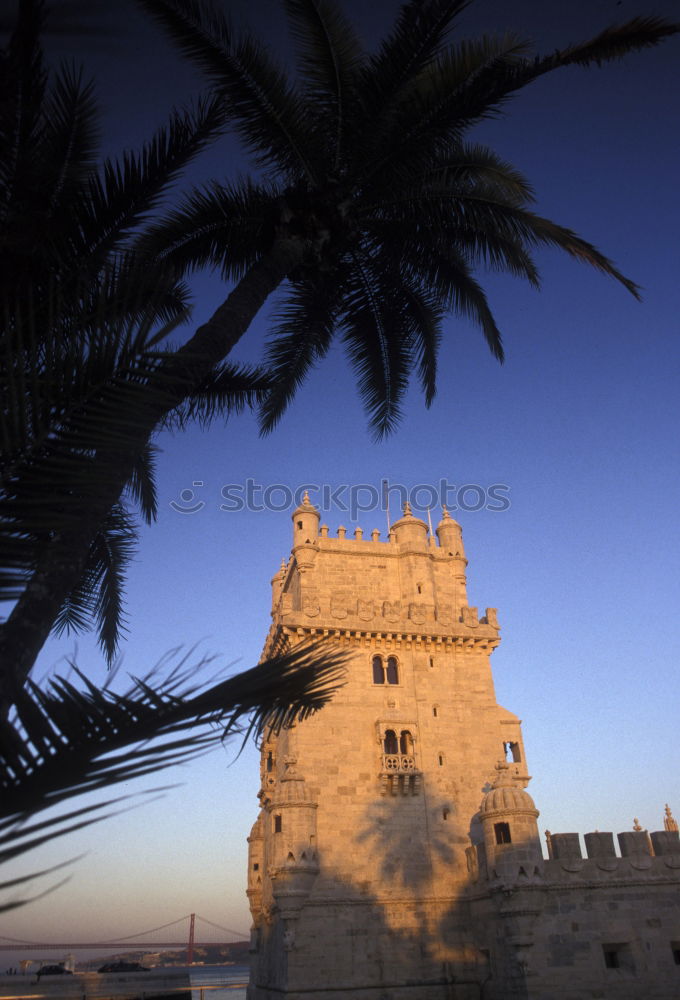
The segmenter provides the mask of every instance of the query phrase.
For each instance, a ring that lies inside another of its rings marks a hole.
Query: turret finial
[[[403,506],[403,515],[406,516],[412,516],[412,510],[409,501],[406,501]]]
[[[442,519],[445,520],[451,520],[451,518],[447,508],[446,505],[442,505]]]
[[[505,759],[500,759],[495,766],[495,769],[497,773],[494,783],[494,788],[497,788],[505,786],[511,786],[514,784],[510,770],[510,765]]]
[[[665,805],[664,828],[667,831],[678,831],[678,822],[673,816],[669,805],[667,804]]]
[[[634,817],[633,826],[633,831],[638,832],[642,831],[642,828],[637,817]]]
[[[305,490],[303,496],[303,504],[308,505],[312,504],[311,503],[308,492],[309,491]]]

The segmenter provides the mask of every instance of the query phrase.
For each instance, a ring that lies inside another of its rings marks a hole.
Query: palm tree
[[[331,0],[285,0],[298,48],[298,78],[292,81],[252,37],[235,34],[222,14],[191,0],[139,0],[208,76],[230,124],[254,157],[260,179],[194,191],[183,206],[139,235],[135,251],[170,276],[204,264],[218,265],[235,286],[212,317],[180,349],[155,357],[145,385],[155,391],[131,392],[125,416],[107,409],[105,421],[114,446],[88,451],[88,482],[65,470],[64,493],[80,492],[81,514],[77,532],[65,526],[51,532],[35,555],[29,575],[18,582],[19,599],[0,636],[0,654],[20,685],[66,601],[81,584],[92,546],[118,502],[157,427],[211,380],[271,293],[283,285],[284,297],[268,356],[275,378],[262,405],[263,429],[273,428],[308,369],[326,353],[333,336],[340,334],[354,368],[373,428],[379,436],[394,428],[411,369],[415,367],[428,403],[434,397],[442,317],[450,313],[468,314],[479,324],[494,356],[503,359],[500,333],[474,271],[482,262],[538,284],[532,252],[537,245],[553,245],[620,281],[635,296],[638,289],[601,252],[573,232],[532,212],[528,181],[489,149],[465,142],[465,134],[479,121],[497,114],[509,97],[541,76],[565,66],[598,64],[656,44],[679,28],[653,17],[639,17],[546,57],[530,56],[527,44],[511,35],[450,45],[447,39],[465,0],[408,0],[377,53],[365,53],[345,16]]]
[[[9,601],[21,596],[27,579],[55,538],[78,535],[89,501],[104,497],[109,510],[87,533],[87,553],[75,585],[51,613],[56,630],[85,628],[95,620],[106,657],[113,658],[122,624],[122,578],[137,533],[130,507],[136,505],[147,523],[156,517],[152,445],[145,439],[128,450],[136,400],[146,394],[165,400],[165,384],[160,367],[167,354],[164,338],[189,315],[187,289],[173,265],[141,257],[138,231],[170,183],[224,126],[223,103],[216,98],[199,102],[195,109],[176,113],[139,154],[97,165],[96,154],[99,120],[91,85],[66,68],[49,81],[39,40],[45,10],[39,0],[23,0],[9,47],[0,62],[2,156],[0,160],[0,304],[0,392],[5,403],[0,420],[0,542],[2,546],[0,597]],[[184,388],[184,403],[165,418],[180,425],[192,417],[205,420],[255,402],[267,384],[258,371],[219,365],[202,384]],[[131,460],[122,493],[111,471],[120,450]]]
[[[2,140],[0,163],[0,392],[4,405],[0,421],[0,596],[6,600],[21,596],[27,578],[56,540],[77,539],[86,520],[84,557],[73,587],[51,604],[50,619],[57,630],[87,628],[94,619],[105,654],[112,659],[122,625],[122,580],[136,534],[133,507],[149,522],[156,514],[152,445],[134,434],[134,414],[142,397],[164,406],[169,385],[181,404],[163,412],[165,422],[207,421],[257,401],[269,383],[259,371],[218,364],[203,381],[187,383],[162,372],[170,351],[162,345],[167,335],[187,314],[187,292],[174,265],[141,254],[139,228],[168,184],[224,125],[220,98],[200,102],[195,110],[176,114],[140,153],[96,167],[97,118],[91,87],[67,69],[49,80],[40,45],[43,10],[40,0],[23,0],[7,53],[0,54],[0,133]],[[186,657],[136,679],[123,695],[94,687],[74,665],[71,677],[54,677],[43,687],[23,678],[12,661],[3,661],[5,688],[0,714],[0,866],[48,840],[101,819],[127,796],[35,817],[80,796],[156,771],[207,750],[228,737],[287,725],[324,705],[342,679],[342,656],[298,645],[232,678],[200,681],[200,666]],[[11,893],[42,872],[0,883],[0,891]],[[87,521],[91,504],[108,503],[104,517]],[[119,454],[129,461],[125,481],[118,485]],[[28,901],[12,897],[0,911]]]

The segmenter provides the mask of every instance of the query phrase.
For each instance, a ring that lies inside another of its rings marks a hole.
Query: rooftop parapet
[[[584,834],[587,856],[589,859],[596,858],[612,858],[616,857],[613,833],[609,832],[604,832],[596,831]]]
[[[576,883],[591,886],[623,885],[629,880],[638,884],[642,881],[657,885],[664,883],[677,886],[680,881],[680,834],[676,831],[663,830],[648,835],[647,831],[627,831],[619,835],[619,843],[622,847],[622,856],[616,856],[613,833],[596,831],[585,835],[588,857],[582,855],[578,834],[548,834],[549,859],[534,867],[528,867],[522,860],[508,858],[501,871],[493,858],[491,864],[484,851],[482,855],[486,862],[480,864],[481,877],[491,882],[501,880],[517,889],[538,883],[555,886]],[[473,881],[479,881],[479,874],[473,874]]]
[[[622,857],[632,857],[644,855],[651,855],[652,851],[651,843],[647,832],[643,830],[633,830],[619,833],[618,838],[619,846]]]
[[[670,855],[680,855],[680,835],[677,830],[665,830],[652,832],[650,836],[652,844],[653,850],[655,856]]]
[[[619,833],[617,837],[621,858],[654,857],[675,856],[680,863],[680,833],[676,830],[666,830],[649,833],[645,830],[630,830]],[[583,858],[578,833],[552,834],[546,830],[549,858],[553,860],[570,860]],[[613,833],[608,831],[595,831],[584,834],[587,859],[617,858]]]
[[[551,834],[548,841],[550,857],[554,859],[578,859],[582,857],[580,842],[578,833],[559,833],[557,834]]]
[[[320,523],[320,513],[310,500],[306,491],[302,501],[291,515],[293,523],[293,547],[308,544],[316,544],[321,539],[326,545],[340,542],[344,545],[358,543],[378,544],[382,546],[397,545],[423,551],[433,548],[450,557],[456,558],[466,565],[461,526],[450,515],[444,506],[442,518],[434,534],[423,520],[414,516],[409,503],[405,503],[402,517],[390,525],[386,539],[381,542],[379,529],[372,530],[369,537],[365,537],[362,527],[354,527],[353,538],[348,537],[346,528],[342,525],[337,528],[337,538],[331,538],[328,525]]]

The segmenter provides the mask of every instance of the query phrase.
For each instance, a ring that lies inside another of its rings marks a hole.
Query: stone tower
[[[367,540],[358,527],[350,539],[342,527],[333,539],[307,496],[293,515],[293,547],[290,559],[272,579],[272,625],[265,649],[265,656],[307,639],[323,638],[351,654],[346,684],[324,711],[262,745],[260,815],[251,832],[248,892],[254,924],[250,1000],[350,997],[354,1000],[433,1000],[479,998],[481,952],[473,945],[464,893],[480,866],[492,861],[500,871],[519,858],[528,870],[541,861],[535,806],[524,789],[528,780],[519,719],[496,703],[489,657],[500,641],[495,609],[487,608],[483,618],[467,601],[465,554],[460,526],[445,511],[433,537],[407,506],[384,542],[375,530]]]
[[[262,744],[260,813],[250,835],[248,891],[253,919],[249,1000],[582,1000],[676,1000],[680,995],[680,834],[668,805],[661,830],[650,834],[639,825],[618,835],[618,855],[611,831],[585,833],[585,856],[578,833],[547,833],[548,859],[543,859],[518,719],[496,703],[489,659],[499,640],[495,610],[488,607],[482,619],[467,601],[465,556],[460,527],[445,511],[434,538],[407,507],[382,543],[376,530],[367,540],[358,527],[350,540],[342,527],[332,539],[307,497],[293,514],[293,554],[273,579],[272,623],[264,655],[309,639],[326,640],[349,653],[347,683],[323,711]]]

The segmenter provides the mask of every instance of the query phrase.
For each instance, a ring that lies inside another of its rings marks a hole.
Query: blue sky
[[[124,670],[142,673],[176,645],[193,646],[240,670],[256,663],[269,625],[269,581],[291,544],[289,512],[220,511],[222,486],[254,480],[260,484],[405,484],[505,484],[509,491],[509,510],[462,512],[471,604],[498,606],[503,642],[492,658],[499,701],[521,718],[540,827],[554,831],[629,830],[636,815],[644,827],[659,829],[667,800],[680,815],[677,742],[679,602],[678,539],[678,153],[677,41],[598,71],[572,70],[546,78],[511,102],[506,118],[480,127],[477,136],[519,167],[535,186],[538,212],[570,226],[602,249],[644,289],[640,304],[616,283],[554,252],[539,252],[542,292],[492,273],[483,278],[506,343],[507,362],[502,368],[490,357],[480,333],[460,318],[448,320],[440,362],[439,393],[430,411],[414,389],[398,433],[378,445],[371,440],[347,365],[335,351],[309,380],[276,433],[262,440],[249,414],[206,431],[159,437],[159,523],[144,532],[129,578],[129,637],[124,646]],[[65,888],[0,922],[0,933],[17,938],[96,935],[100,940],[163,923],[191,911],[246,932],[245,838],[256,815],[257,755],[250,747],[235,761],[236,745],[163,777],[183,786],[162,798],[25,859],[22,870],[88,851]],[[96,77],[106,117],[106,149],[137,144],[196,84],[195,76],[133,9],[121,6],[115,20],[102,9],[100,16],[117,34],[69,49]],[[476,3],[464,16],[470,32],[514,27],[546,51],[640,12],[643,4],[578,1],[565,10],[528,0],[510,6],[500,2]],[[282,21],[275,0],[257,0],[233,7],[278,47]],[[190,180],[247,169],[230,138],[204,156]],[[209,315],[226,293],[217,277],[202,275],[195,280],[195,322]],[[237,350],[239,360],[260,358],[269,316],[267,309]],[[397,5],[384,2],[355,13],[369,41]],[[106,672],[92,642],[78,639],[78,662],[94,678]],[[50,642],[37,671],[41,675],[75,649],[73,639]],[[193,514],[178,514],[171,506],[193,482],[204,508]],[[331,529],[353,523],[342,509],[322,514]],[[366,532],[385,524],[379,509],[357,519]],[[672,17],[674,4],[661,0],[653,10]]]

